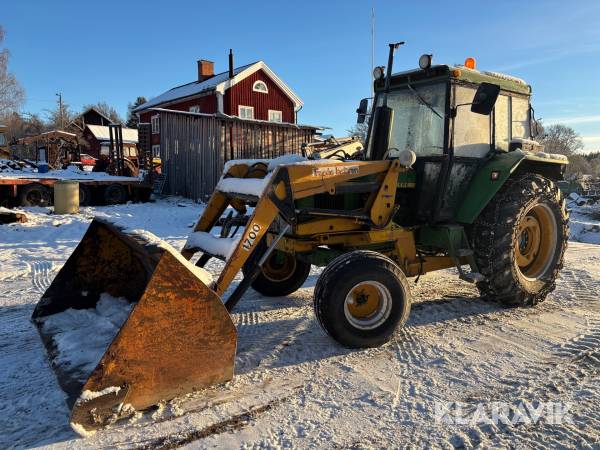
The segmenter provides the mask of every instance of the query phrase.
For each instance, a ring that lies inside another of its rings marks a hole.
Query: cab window
[[[413,86],[414,92],[407,88],[389,92],[387,105],[394,110],[389,145],[390,148],[395,148],[401,151],[406,150],[414,151],[419,156],[443,155],[444,146],[444,124],[446,89],[446,83],[438,83],[440,84]],[[377,99],[377,106],[382,105],[382,94]]]
[[[490,116],[473,113],[469,106],[462,106],[457,109],[457,113],[454,123],[454,155],[466,157],[483,157],[490,151]],[[454,105],[468,104],[472,102],[477,89],[466,86],[454,85]]]
[[[512,97],[512,138],[524,138],[526,139],[530,137],[529,122],[529,103],[526,98]]]
[[[509,119],[509,98],[505,95],[500,95],[497,100],[494,111],[495,129],[495,140],[496,148],[505,151],[509,151],[509,144],[511,133]]]

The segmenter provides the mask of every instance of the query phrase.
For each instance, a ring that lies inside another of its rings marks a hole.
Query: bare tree
[[[41,118],[36,114],[29,114],[27,113],[21,114],[14,112],[7,115],[3,118],[3,124],[7,126],[8,129],[7,133],[9,142],[15,142],[20,138],[39,134],[47,130],[47,126]]]
[[[556,124],[544,127],[543,130],[537,137],[541,144],[543,144],[547,153],[556,153],[566,155],[571,155],[583,148],[583,143],[579,135],[570,127],[560,124]]]
[[[573,175],[578,176],[585,175],[589,175],[593,174],[593,169],[591,165],[585,157],[581,155],[577,154],[570,154],[569,157],[569,163],[567,166],[566,171],[567,175]]]
[[[348,128],[347,132],[349,136],[358,137],[363,144],[364,145],[366,145],[366,141],[368,130],[368,123],[364,122],[366,123],[358,123],[354,125],[349,129]]]
[[[596,177],[600,178],[600,154],[596,153],[594,158],[592,158],[589,162],[591,169],[591,173]]]
[[[17,80],[14,74],[8,72],[9,51],[3,48],[0,52],[0,117],[6,116],[8,114],[19,109],[19,107],[23,104],[25,96],[23,89]],[[4,29],[0,25],[0,43],[2,43],[4,39]]]
[[[58,104],[55,109],[48,109],[44,111],[47,113],[47,123],[48,129],[57,130],[61,130],[74,119],[75,115],[71,111],[69,105],[63,102],[62,103],[62,109]]]

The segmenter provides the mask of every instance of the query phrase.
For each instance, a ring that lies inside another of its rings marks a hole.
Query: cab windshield
[[[0,132],[0,146],[4,146],[6,143],[6,141],[4,133]]]
[[[412,150],[419,156],[443,155],[444,146],[444,123],[447,83],[438,83],[436,84],[412,86],[412,90],[407,87],[389,92],[387,104],[394,111],[390,137],[389,148],[394,148],[400,150]],[[383,94],[378,94],[376,106],[382,106]],[[369,144],[369,154],[371,149]]]

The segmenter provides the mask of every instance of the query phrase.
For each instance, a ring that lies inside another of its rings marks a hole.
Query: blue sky
[[[357,102],[370,93],[371,54],[370,23],[371,6],[376,8],[376,65],[386,64],[387,42],[402,40],[408,42],[397,54],[395,70],[415,68],[421,53],[433,53],[435,63],[462,63],[467,56],[476,57],[479,69],[503,71],[523,78],[533,86],[535,112],[547,122],[563,122],[580,132],[588,150],[600,149],[600,3],[596,0],[548,1],[440,1],[418,2],[374,0],[352,1],[255,1],[251,2],[151,1],[46,1],[18,0],[4,3],[0,20],[6,31],[5,45],[11,52],[10,67],[26,89],[27,99],[24,112],[40,112],[55,105],[57,92],[62,92],[65,101],[76,110],[85,104],[105,100],[125,116],[127,103],[139,95],[152,97],[175,85],[191,81],[196,77],[196,60],[202,58],[215,61],[217,71],[226,70],[228,49],[233,47],[237,66],[262,59],[298,93],[305,105],[299,116],[302,123],[330,126],[335,134],[343,135],[354,122]]]

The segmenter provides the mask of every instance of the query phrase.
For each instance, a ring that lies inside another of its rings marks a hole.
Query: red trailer
[[[111,176],[104,173],[82,172],[78,174],[68,170],[40,174],[36,173],[0,173],[0,206],[48,206],[53,204],[53,184],[59,181],[66,180],[79,181],[80,205],[84,206],[93,205],[120,204],[130,200],[137,201],[148,201],[152,189],[150,183],[145,179],[134,177]]]

